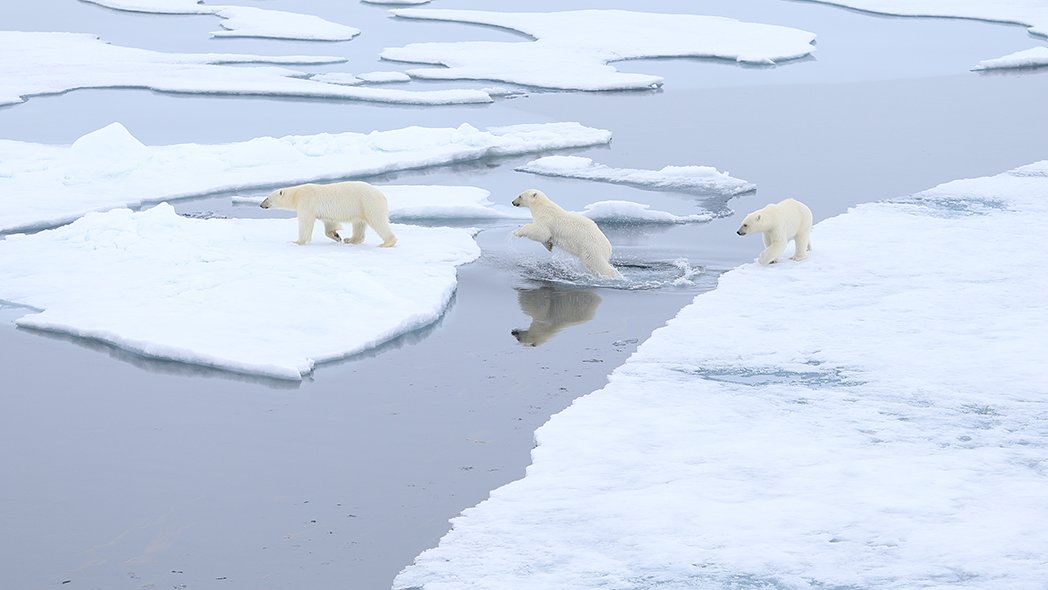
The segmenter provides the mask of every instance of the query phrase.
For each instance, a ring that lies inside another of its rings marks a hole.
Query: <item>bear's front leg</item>
[[[352,234],[350,238],[344,239],[344,243],[353,244],[358,244],[362,243],[365,237],[365,223],[362,221],[354,221],[352,224]]]
[[[299,236],[295,243],[302,245],[308,244],[311,240],[314,225],[316,220],[315,216],[300,213],[298,217]]]
[[[767,265],[775,263],[784,251],[786,246],[786,240],[773,240],[769,246],[759,255],[758,262],[762,265]]]
[[[519,237],[524,237],[541,243],[545,246],[548,242],[548,247],[551,251],[552,241],[552,235],[548,228],[532,223],[523,225],[513,231],[513,235]]]
[[[328,220],[323,220],[324,225],[325,229],[325,235],[329,238],[337,242],[341,242],[341,238],[338,233],[341,228],[340,224],[336,222]]]

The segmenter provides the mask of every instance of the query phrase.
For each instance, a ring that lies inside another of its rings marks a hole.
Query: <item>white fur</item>
[[[358,244],[364,240],[365,225],[370,226],[383,240],[381,247],[393,247],[397,241],[389,224],[388,203],[384,194],[372,185],[358,181],[347,181],[329,184],[305,184],[279,189],[271,193],[261,204],[262,208],[279,208],[295,210],[298,216],[299,228],[298,245],[310,243],[316,219],[324,223],[326,236],[336,241]],[[337,233],[341,228],[340,222],[352,223],[352,236],[344,239]]]
[[[577,257],[592,272],[603,277],[618,278],[622,275],[610,264],[612,249],[610,242],[593,220],[577,213],[566,211],[548,198],[541,190],[529,189],[522,193],[511,202],[515,206],[529,207],[534,222],[524,225],[513,231],[513,235],[528,238],[541,243],[551,252],[555,246]]]
[[[803,260],[811,249],[810,236],[812,225],[812,211],[805,205],[791,197],[778,203],[770,204],[746,216],[737,232],[738,235],[745,235],[756,232],[763,232],[764,249],[757,260],[762,265],[774,264],[785,250],[787,243],[792,239],[795,244],[795,253],[792,260]]]

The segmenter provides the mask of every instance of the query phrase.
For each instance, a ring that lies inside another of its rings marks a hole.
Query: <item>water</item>
[[[388,129],[409,125],[476,126],[567,120],[614,130],[611,146],[573,152],[612,167],[657,169],[667,165],[712,165],[760,187],[725,203],[735,214],[700,225],[606,226],[624,281],[595,282],[540,246],[509,235],[517,223],[480,223],[481,260],[460,269],[458,293],[442,320],[368,354],[321,366],[302,384],[290,384],[145,359],[94,342],[3,327],[0,331],[3,412],[0,416],[0,465],[11,485],[0,486],[0,570],[10,588],[137,588],[150,586],[252,588],[387,588],[395,573],[449,530],[447,520],[525,472],[535,428],[578,397],[603,386],[609,373],[655,330],[726,271],[757,256],[761,240],[735,236],[739,215],[790,195],[809,203],[818,222],[857,203],[907,195],[950,179],[994,174],[1048,156],[1048,119],[1042,116],[1048,76],[1028,73],[982,76],[966,72],[976,61],[1030,47],[1022,27],[949,20],[875,17],[814,3],[696,1],[687,10],[805,28],[819,34],[816,57],[776,68],[744,68],[708,60],[637,60],[616,67],[666,76],[660,91],[600,94],[536,92],[484,106],[420,108],[315,100],[177,96],[135,90],[82,90],[0,109],[0,138],[63,144],[116,120],[147,144],[241,141],[257,136]],[[375,58],[380,48],[430,40],[523,40],[517,33],[486,27],[389,19],[383,8],[339,2],[275,0],[266,7],[315,13],[365,31],[348,44],[207,38],[218,19],[119,13],[72,0],[46,0],[4,6],[4,29],[92,31],[115,43],[158,50],[337,54],[352,60],[327,71],[401,70]],[[513,170],[530,156],[383,175],[375,183],[476,185],[492,191],[492,200],[503,204],[533,185],[570,210],[601,199],[635,200],[682,216],[699,210],[689,195],[522,174]],[[778,379],[846,386],[847,376],[814,369],[772,376],[753,369],[710,372],[708,377],[752,385]],[[182,214],[245,217],[292,215],[232,205],[227,194],[176,203]],[[586,7],[585,1],[500,4],[499,10],[551,10]],[[412,82],[404,88],[485,87],[494,84]],[[462,0],[440,8],[490,8],[490,3]],[[658,0],[644,10],[680,11],[679,3]],[[1,308],[5,323],[24,312]],[[630,7],[632,2],[602,2],[603,7]],[[759,586],[758,580],[736,580],[738,587]]]

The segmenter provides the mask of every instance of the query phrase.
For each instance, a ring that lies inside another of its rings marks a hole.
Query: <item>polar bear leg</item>
[[[325,235],[329,238],[337,242],[341,242],[341,238],[337,232],[341,229],[341,225],[337,222],[329,220],[323,220],[324,225],[325,229]]]
[[[772,239],[771,244],[759,255],[758,262],[763,265],[766,265],[775,263],[786,248],[786,240],[778,240]]]
[[[524,237],[545,244],[550,243],[552,239],[552,235],[549,228],[533,223],[522,226],[513,231],[513,235],[519,237]]]
[[[807,252],[811,250],[810,237],[810,230],[804,229],[797,233],[794,239],[795,245],[795,253],[792,259],[798,261],[805,259],[807,256]]]
[[[362,221],[352,221],[352,236],[344,239],[343,242],[350,244],[359,244],[364,240],[365,234],[365,223]]]
[[[762,237],[765,248],[769,247],[772,243],[772,239],[769,233],[765,232],[766,233],[762,233]]]
[[[391,228],[389,222],[384,218],[379,218],[377,219],[368,219],[368,225],[384,240],[378,247],[392,247],[396,244],[397,239]]]
[[[301,213],[298,216],[299,236],[295,243],[302,245],[308,244],[311,240],[314,225],[316,220],[315,216]]]

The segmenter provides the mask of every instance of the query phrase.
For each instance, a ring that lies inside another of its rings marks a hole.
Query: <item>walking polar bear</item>
[[[311,241],[314,226],[317,219],[323,222],[326,236],[338,242],[358,244],[364,240],[365,225],[370,226],[383,240],[379,247],[393,247],[397,240],[390,226],[387,199],[381,191],[368,183],[357,181],[347,181],[328,184],[304,184],[275,190],[264,199],[260,206],[264,208],[276,208],[296,210],[299,228],[297,244],[304,245]],[[344,239],[338,233],[341,228],[340,222],[349,222],[352,226],[352,236]]]
[[[805,205],[791,197],[778,203],[770,204],[746,216],[736,234],[742,236],[755,232],[762,232],[765,247],[757,260],[762,265],[775,264],[785,249],[788,242],[793,239],[795,246],[795,253],[792,260],[803,260],[811,249],[810,236],[812,225],[812,211]]]
[[[551,200],[540,190],[530,189],[523,192],[512,201],[513,206],[529,208],[533,218],[533,223],[524,225],[513,231],[513,236],[525,237],[541,243],[550,251],[557,247],[577,257],[593,273],[606,278],[621,278],[620,274],[610,263],[612,248],[610,242],[593,220],[577,213],[566,211]]]

